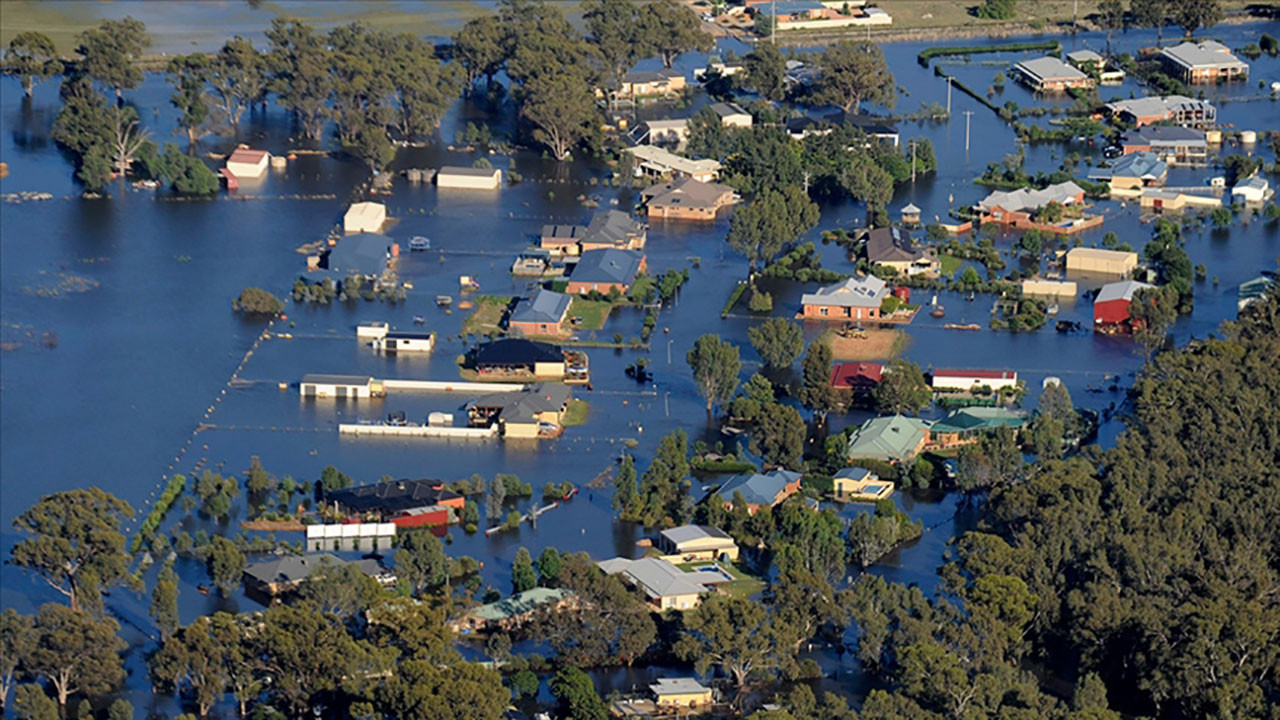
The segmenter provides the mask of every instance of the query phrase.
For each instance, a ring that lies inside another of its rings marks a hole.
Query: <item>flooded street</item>
[[[81,200],[71,164],[48,136],[58,105],[56,82],[43,83],[28,102],[15,78],[0,78],[0,157],[10,168],[0,193],[50,192],[53,200],[0,205],[0,315],[5,349],[0,359],[0,549],[6,558],[17,539],[11,521],[45,494],[90,485],[112,492],[139,508],[131,532],[172,473],[203,469],[242,474],[255,454],[273,475],[311,481],[332,464],[363,485],[388,476],[446,480],[511,473],[534,486],[534,497],[513,506],[540,505],[543,483],[572,481],[583,491],[531,525],[487,537],[451,527],[446,553],[481,560],[484,582],[506,593],[517,548],[588,552],[597,559],[634,553],[645,529],[615,520],[608,489],[583,488],[630,445],[642,473],[662,435],[673,429],[733,449],[708,418],[683,358],[699,335],[715,332],[741,346],[744,380],[761,365],[746,332],[757,321],[742,304],[725,319],[719,313],[748,265],[724,243],[728,219],[709,225],[653,222],[646,249],[651,274],[689,268],[691,278],[672,307],[664,308],[647,349],[588,348],[593,385],[573,392],[591,405],[587,422],[550,441],[340,438],[336,424],[403,411],[412,419],[463,407],[470,394],[394,392],[374,401],[303,400],[296,384],[305,373],[366,374],[379,378],[458,380],[457,358],[478,341],[460,334],[468,311],[439,309],[437,295],[463,300],[458,276],[473,276],[485,295],[522,295],[531,284],[507,271],[543,223],[585,223],[594,211],[580,197],[630,210],[638,194],[605,185],[609,170],[592,158],[559,165],[531,152],[491,157],[495,166],[519,172],[524,181],[491,193],[449,191],[396,179],[386,202],[390,236],[404,248],[412,235],[431,238],[431,251],[400,254],[400,277],[414,284],[403,304],[358,301],[321,306],[290,304],[271,331],[291,335],[260,340],[266,325],[233,313],[230,303],[243,288],[257,285],[285,298],[307,263],[296,247],[325,238],[368,177],[364,166],[351,158],[304,155],[235,196],[189,201],[117,184],[109,200]],[[1055,332],[1053,323],[1025,335],[986,329],[993,296],[938,292],[946,318],[916,317],[903,355],[924,368],[1015,369],[1029,390],[1022,407],[1033,408],[1044,377],[1061,377],[1077,407],[1118,410],[1143,354],[1127,336]],[[953,88],[951,120],[897,123],[903,139],[928,138],[936,151],[939,171],[899,188],[889,211],[914,202],[928,222],[988,194],[971,181],[1015,148],[1014,132],[988,109]],[[1185,232],[1190,262],[1207,266],[1207,279],[1195,285],[1195,311],[1176,323],[1175,342],[1205,336],[1235,314],[1237,285],[1275,266],[1280,252],[1280,223],[1255,219]],[[954,494],[924,498],[900,491],[894,500],[927,531],[868,570],[890,579],[932,589],[949,540],[975,523]],[[1252,59],[1249,83],[1205,88],[1224,126],[1260,130],[1280,128],[1280,102],[1261,97],[1256,80],[1280,80],[1280,58]],[[148,599],[118,587],[107,601],[132,645],[125,697],[140,708],[176,715],[177,702],[151,694],[142,659]],[[914,113],[922,103],[947,103],[947,84],[915,59],[927,43],[896,43],[883,48],[903,93],[896,112]],[[354,325],[372,320],[412,330],[418,314],[439,340],[429,357],[383,356],[356,342]],[[443,123],[440,146],[401,149],[396,169],[472,163],[476,155],[447,150],[457,131],[485,115],[471,104],[456,103]],[[238,591],[226,598],[196,592],[208,579],[201,563],[179,559],[181,622],[218,609],[247,610],[259,607]],[[1088,247],[1112,231],[1140,252],[1152,233],[1135,203],[1092,201],[1106,222],[1075,237]],[[164,77],[152,74],[140,89],[126,93],[155,140],[180,142]],[[848,200],[823,203],[820,223],[806,238],[818,243],[825,267],[848,273],[853,266],[836,244],[821,245],[820,231],[865,226],[865,207]],[[33,575],[6,563],[0,570],[0,606],[26,613],[60,597]],[[247,118],[239,141],[280,153],[294,146],[286,113],[273,104]],[[1020,53],[933,60],[974,87],[984,87]],[[830,689],[858,698],[868,687],[851,656],[815,650]],[[1102,147],[1027,145],[1027,170],[1053,172],[1069,150],[1097,162]],[[583,339],[639,338],[643,311],[627,307]],[[1215,27],[1211,35],[1234,48],[1280,29],[1275,22]],[[601,692],[639,685],[663,668],[601,670],[595,675]],[[814,284],[785,283],[774,297],[774,315],[792,317]],[[163,528],[228,530],[175,506]],[[1058,318],[1093,325],[1089,299],[1063,302]],[[639,385],[623,371],[640,357],[652,360],[654,382]],[[1152,43],[1154,33],[1130,31],[1112,39],[1117,52]],[[1178,170],[1169,184],[1196,185],[1220,170]],[[1040,101],[1010,81],[998,99],[1028,106]],[[1064,50],[1104,47],[1102,35],[1063,37]],[[200,151],[227,152],[237,138],[208,136]],[[832,434],[870,415],[853,413],[829,418]],[[1143,92],[1130,83],[1100,91],[1104,100]],[[1110,444],[1122,425],[1113,419],[1101,427],[1099,442]],[[705,56],[686,53],[675,66],[687,75]],[[943,323],[980,323],[977,333],[946,330]],[[240,501],[229,517],[231,533],[246,511]],[[996,238],[997,248],[1008,252],[1017,235]],[[805,323],[806,340],[819,336],[823,325]],[[1269,146],[1247,148],[1275,163]],[[973,111],[966,151],[964,111]],[[912,302],[927,302],[931,292],[916,290]],[[492,124],[510,131],[510,118]]]

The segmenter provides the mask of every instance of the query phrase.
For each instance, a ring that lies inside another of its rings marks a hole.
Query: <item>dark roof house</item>
[[[468,354],[469,365],[476,368],[533,365],[537,363],[555,363],[564,361],[564,354],[561,348],[556,345],[522,339],[508,338],[485,343],[474,348]]]
[[[911,237],[899,228],[895,227],[870,229],[865,235],[865,251],[868,261],[873,264],[878,263],[886,264],[899,263],[908,263],[917,261],[925,256],[924,251],[916,247]]]
[[[443,487],[442,481],[429,479],[410,480],[402,479],[396,481],[384,482],[332,491],[325,495],[326,502],[335,503],[350,512],[361,513],[371,511],[377,511],[388,514],[460,500],[461,496]]]
[[[638,241],[642,244],[645,233],[645,226],[633,219],[629,214],[616,210],[607,210],[595,214],[584,232],[578,237],[584,246],[607,245],[625,248]]]
[[[509,319],[509,323],[514,325],[527,324],[557,324],[562,321],[571,302],[571,296],[544,289],[540,289],[537,293],[530,298],[524,298],[519,301]]]
[[[569,278],[572,283],[589,283],[630,285],[639,273],[643,265],[644,255],[638,252],[614,249],[601,249],[584,252]]]
[[[364,276],[378,275],[382,273],[386,266],[391,239],[385,235],[370,233],[358,233],[342,237],[327,255],[327,268],[345,275],[356,274]]]

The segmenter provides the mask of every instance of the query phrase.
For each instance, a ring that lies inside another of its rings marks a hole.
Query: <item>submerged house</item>
[[[1027,420],[1025,413],[1001,407],[970,407],[954,410],[942,419],[934,422],[931,427],[931,446],[938,448],[948,448],[975,442],[982,433],[1001,427],[1019,428],[1026,424]]]
[[[739,550],[732,537],[722,530],[711,526],[690,524],[664,530],[656,538],[654,546],[668,556],[677,556],[680,562],[713,561],[723,557],[735,562],[739,555]]]
[[[243,571],[243,580],[247,593],[262,600],[267,604],[273,604],[282,595],[297,589],[304,583],[328,569],[335,569],[352,563],[365,575],[376,579],[383,584],[394,581],[394,576],[387,573],[375,559],[363,559],[349,562],[331,554],[316,553],[302,556],[283,556],[267,561],[246,566]]]
[[[502,171],[497,168],[486,168],[451,166],[442,166],[436,174],[436,183],[439,188],[456,189],[495,190],[500,188],[502,180]]]
[[[680,178],[671,182],[654,185],[642,191],[641,195],[649,218],[692,220],[714,220],[721,209],[734,203],[735,194],[733,188],[722,184],[701,182],[690,178]]]
[[[1192,84],[1216,82],[1222,80],[1242,80],[1248,77],[1249,66],[1232,54],[1228,47],[1214,40],[1207,40],[1200,42],[1184,42],[1177,45],[1163,48],[1159,54],[1159,58],[1167,72],[1181,80]]]
[[[863,253],[870,264],[881,265],[891,268],[900,274],[911,275],[937,273],[940,269],[940,262],[931,251],[918,247],[909,234],[896,226],[869,230],[863,233]],[[919,218],[919,209],[915,208],[915,216],[917,223]]]
[[[1069,88],[1093,88],[1096,84],[1095,78],[1055,57],[1045,56],[1037,59],[1018,62],[1013,65],[1013,72],[1024,82],[1035,91],[1063,91]]]
[[[1154,154],[1167,163],[1179,163],[1202,164],[1207,161],[1208,149],[1207,134],[1201,130],[1177,126],[1146,126],[1124,134],[1119,141],[1124,154],[1147,152]]]
[[[1171,122],[1177,125],[1193,125],[1212,124],[1216,122],[1216,108],[1208,101],[1190,98],[1182,95],[1169,95],[1165,96],[1153,96],[1110,102],[1105,107],[1111,115],[1138,127],[1163,122]]]
[[[572,394],[571,389],[564,384],[538,383],[522,391],[486,394],[468,403],[467,409],[470,425],[478,427],[486,427],[496,423],[506,438],[536,438],[544,436],[554,436],[562,431],[564,419]]]
[[[721,165],[718,161],[711,159],[694,160],[678,155],[658,146],[650,145],[638,145],[624,150],[634,156],[636,163],[637,176],[646,175],[653,177],[670,177],[674,179],[686,177],[703,182],[712,182],[717,178]]]
[[[882,379],[884,366],[880,363],[860,362],[847,362],[845,363],[834,363],[830,384],[834,389],[851,391],[855,397],[868,397]]]
[[[1137,268],[1138,256],[1136,252],[1077,247],[1068,251],[1065,256],[1066,268],[1069,273],[1074,272],[1125,276],[1129,275]]]
[[[380,234],[362,232],[342,237],[329,251],[326,257],[327,269],[343,277],[354,275],[367,278],[376,278],[386,271],[388,262],[392,255],[390,238]]]
[[[518,629],[534,618],[535,614],[541,611],[555,611],[576,606],[578,601],[576,594],[567,589],[538,587],[475,608],[459,618],[448,623],[455,632],[470,632],[495,629],[507,632]]]
[[[881,303],[889,294],[888,288],[883,280],[873,274],[861,277],[853,277],[841,282],[821,288],[814,292],[802,295],[802,316],[807,319],[840,320],[874,320],[880,318]]]
[[[571,302],[571,296],[540,288],[532,297],[520,299],[508,319],[508,330],[526,335],[555,335],[562,332],[562,325],[568,312]]]
[[[504,376],[530,376],[553,379],[563,378],[566,374],[566,353],[557,345],[515,338],[509,338],[492,341],[476,346],[467,353],[466,365],[476,371],[482,379],[500,379]]]
[[[608,294],[615,291],[621,294],[627,294],[638,276],[646,270],[646,258],[642,252],[609,248],[585,251],[569,276],[566,290],[571,294],[585,294],[593,291]]]
[[[1130,307],[1135,293],[1139,290],[1154,287],[1148,284],[1132,280],[1106,284],[1102,287],[1094,301],[1093,310],[1094,326],[1096,330],[1109,331],[1120,329],[1130,329],[1131,323]]]
[[[344,233],[379,233],[386,220],[386,206],[380,203],[368,202],[359,202],[351,205],[344,215]]]
[[[1113,161],[1110,168],[1096,168],[1089,173],[1088,179],[1107,182],[1112,191],[1140,189],[1146,187],[1156,187],[1164,185],[1168,170],[1168,165],[1152,152],[1139,152],[1122,156]]]
[[[266,173],[271,154],[266,150],[254,149],[246,147],[237,147],[228,157],[225,164],[225,170],[239,180],[250,180],[260,178]]]
[[[1053,202],[1065,207],[1083,205],[1085,191],[1072,180],[1047,186],[1043,189],[1022,188],[1011,191],[994,191],[976,205],[976,209],[980,215],[982,224],[992,223],[1020,229],[1038,229],[1058,233],[1070,233],[1102,223],[1101,216],[1094,217],[1093,222],[1065,222],[1058,224],[1041,223],[1038,219],[1038,213]]]
[[[921,419],[896,415],[870,418],[850,436],[846,457],[850,460],[873,460],[894,464],[912,461],[930,441],[930,422]]]
[[[635,220],[627,213],[616,210],[605,210],[595,214],[579,238],[579,251],[583,253],[594,250],[612,249],[629,250],[642,250],[646,244],[647,230],[645,225]]]
[[[381,382],[370,376],[359,376],[324,374],[305,374],[299,384],[300,395],[304,398],[338,398],[361,399],[385,396],[385,391]]]
[[[934,390],[955,391],[971,391],[985,387],[995,391],[1017,388],[1018,374],[1015,370],[978,370],[936,369],[931,372],[931,386]]]
[[[396,524],[396,518],[410,517],[419,512],[428,511],[438,512],[443,509],[450,509],[460,513],[465,505],[465,497],[444,487],[443,481],[430,479],[409,480],[401,479],[325,492],[324,502],[340,513],[352,516],[371,516]],[[409,521],[401,521],[406,525],[422,524]]]
[[[774,507],[799,491],[802,479],[802,473],[780,469],[764,473],[754,472],[734,475],[721,486],[718,491],[726,507],[731,509],[735,495],[740,493],[746,503],[749,513],[753,514],[763,507]]]
[[[731,581],[722,571],[701,571],[685,572],[666,560],[651,557],[634,560],[618,557],[596,563],[607,575],[622,575],[625,580],[642,590],[650,603],[659,611],[671,609],[686,610],[698,607],[703,595],[714,590],[717,585]]]

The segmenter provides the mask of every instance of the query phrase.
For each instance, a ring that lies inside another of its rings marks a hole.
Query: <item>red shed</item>
[[[406,528],[445,525],[449,523],[449,508],[439,505],[434,505],[426,507],[410,509],[397,516],[390,518],[391,522],[399,528]]]
[[[1130,319],[1130,307],[1134,293],[1140,289],[1153,287],[1147,284],[1131,280],[1112,283],[1103,286],[1094,301],[1093,310],[1094,323],[1095,329],[1108,329],[1120,326],[1127,325]]]
[[[225,168],[219,169],[219,173],[224,180],[228,191],[233,192],[238,190],[238,181],[237,177]]]
[[[910,304],[911,291],[909,287],[903,286],[896,286],[893,290],[893,295],[899,299],[903,304]]]

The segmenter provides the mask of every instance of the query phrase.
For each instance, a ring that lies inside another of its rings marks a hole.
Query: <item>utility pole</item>
[[[970,147],[970,118],[973,113],[972,111],[964,111],[963,113],[966,118],[966,123],[965,148],[967,154]]]
[[[950,118],[951,110],[952,84],[952,76],[948,75],[947,78],[947,106],[946,108],[948,116]]]
[[[914,138],[911,140],[912,162],[912,169],[911,178],[913,184],[916,179],[916,141]]]

